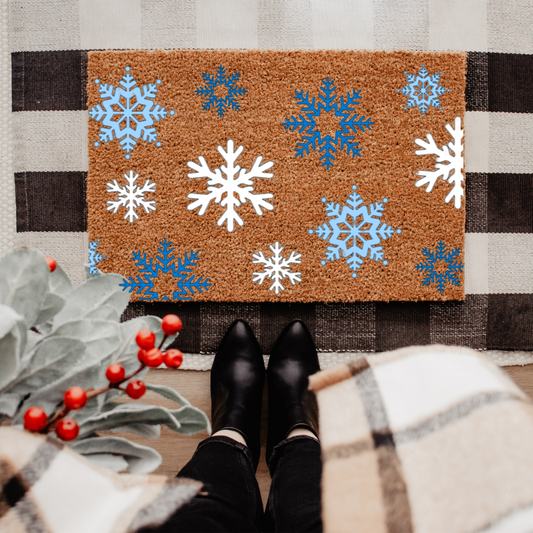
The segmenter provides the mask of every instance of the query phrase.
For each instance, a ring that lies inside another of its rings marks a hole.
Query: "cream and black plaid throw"
[[[179,508],[193,498],[201,488],[201,483],[187,479],[175,479],[154,475],[137,475],[117,474],[94,465],[58,442],[17,429],[0,427],[0,531],[4,533],[123,533],[137,531],[140,527],[160,525]]]
[[[456,533],[486,531],[493,533],[533,531],[533,404],[504,373],[479,354],[468,349],[440,346],[408,348],[360,359],[350,364],[328,369],[311,377],[311,387],[317,394],[320,413],[320,433],[323,457],[322,499],[325,531],[332,533],[383,532],[399,532]]]

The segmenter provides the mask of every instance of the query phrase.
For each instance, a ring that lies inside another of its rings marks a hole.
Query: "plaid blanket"
[[[485,531],[495,532],[532,531],[533,524],[533,404],[503,372],[479,354],[468,349],[439,346],[406,348],[361,359],[350,364],[331,368],[312,376],[310,386],[318,398],[323,459],[323,518],[326,532],[402,532],[455,533]]]
[[[201,483],[187,479],[175,479],[154,475],[137,475],[117,474],[92,464],[57,441],[13,428],[1,427],[0,432],[0,531],[12,533],[72,533],[76,532],[99,533],[123,533],[135,531],[145,526],[156,526],[161,524],[180,507],[192,499],[202,487]]]

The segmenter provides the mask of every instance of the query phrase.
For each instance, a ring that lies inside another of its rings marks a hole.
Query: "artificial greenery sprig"
[[[65,417],[70,411],[82,409],[90,399],[115,389],[123,391],[132,399],[139,399],[146,393],[146,384],[141,380],[129,381],[147,367],[156,368],[164,362],[168,368],[179,368],[183,361],[183,355],[181,351],[176,349],[168,349],[164,353],[161,349],[168,337],[181,331],[182,323],[178,316],[170,314],[163,318],[161,325],[164,335],[162,340],[156,349],[155,345],[156,337],[153,331],[147,328],[140,329],[135,338],[136,342],[139,347],[138,354],[140,366],[128,376],[123,366],[115,362],[108,366],[105,374],[109,384],[98,389],[90,388],[86,390],[77,386],[70,387],[65,393],[62,406],[48,418],[43,408],[34,406],[27,409],[24,416],[24,426],[27,430],[45,434],[55,431],[58,437],[65,441],[75,440],[79,433],[79,425],[74,419]],[[53,258],[46,257],[52,273],[56,267]],[[125,389],[120,386],[125,382],[129,382]]]
[[[116,471],[128,471],[135,474],[153,472],[161,463],[162,457],[155,449],[128,439],[125,434],[133,434],[148,439],[158,439],[163,425],[181,435],[211,430],[208,416],[171,387],[143,381],[150,367],[157,367],[164,363],[171,368],[177,368],[183,359],[181,352],[170,347],[174,343],[182,323],[176,315],[168,315],[163,319],[148,314],[125,320],[130,295],[123,287],[123,276],[86,270],[86,281],[74,286],[60,264],[35,249],[21,248],[0,256],[0,423],[30,429],[69,441],[68,447],[96,465]],[[122,395],[135,400],[144,396],[146,391],[159,396],[175,404],[166,406],[140,401],[117,401]]]

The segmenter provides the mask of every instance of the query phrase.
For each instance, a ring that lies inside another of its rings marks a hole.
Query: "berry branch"
[[[155,347],[156,336],[149,328],[143,328],[137,333],[135,340],[139,348],[138,355],[140,365],[132,374],[126,375],[124,367],[118,363],[113,363],[106,368],[106,377],[110,384],[98,389],[90,388],[86,390],[77,386],[70,387],[65,393],[62,406],[48,418],[44,410],[38,407],[29,407],[24,416],[24,426],[27,430],[44,434],[55,431],[58,437],[65,441],[75,440],[79,433],[79,427],[76,421],[65,416],[71,411],[82,409],[90,399],[115,389],[123,391],[132,399],[139,399],[146,393],[146,384],[141,380],[131,380],[146,367],[154,368],[158,367],[164,362],[168,368],[179,368],[183,360],[183,355],[181,351],[176,349],[169,349],[163,353],[161,349],[169,336],[177,334],[181,330],[182,324],[180,318],[175,315],[169,314],[164,317],[161,325],[164,336],[159,346]],[[120,386],[127,381],[126,389]]]

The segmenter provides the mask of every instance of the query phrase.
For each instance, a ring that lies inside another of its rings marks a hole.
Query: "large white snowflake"
[[[253,194],[254,184],[252,180],[256,178],[272,178],[274,174],[265,172],[275,164],[271,161],[261,165],[262,155],[256,158],[250,171],[234,164],[243,151],[243,146],[239,146],[235,152],[233,140],[228,140],[226,152],[222,146],[218,146],[218,150],[227,164],[217,168],[212,171],[203,156],[199,156],[199,165],[191,160],[186,164],[196,172],[189,173],[188,178],[208,178],[207,185],[208,194],[190,193],[187,197],[196,200],[187,206],[188,210],[199,209],[198,215],[203,216],[212,200],[225,208],[225,212],[218,220],[219,227],[225,223],[229,232],[233,231],[235,222],[241,226],[244,222],[235,209],[249,200],[258,216],[263,215],[262,208],[272,210],[274,206],[265,200],[273,197],[272,193]]]
[[[291,264],[301,264],[301,254],[292,251],[289,258],[285,259],[281,254],[284,248],[277,240],[273,245],[268,246],[273,254],[267,259],[262,251],[252,254],[254,264],[264,264],[264,272],[254,272],[252,282],[259,282],[259,285],[262,285],[266,278],[273,280],[270,290],[274,290],[276,295],[285,289],[281,281],[287,277],[293,286],[297,282],[301,282],[301,272],[291,272]]]
[[[454,206],[457,210],[461,208],[461,199],[463,195],[463,172],[464,160],[462,155],[463,149],[463,145],[462,141],[464,132],[461,126],[461,118],[456,116],[453,129],[450,124],[446,124],[446,129],[453,139],[446,145],[439,149],[433,137],[429,132],[427,135],[427,142],[421,139],[415,139],[415,143],[422,148],[414,152],[418,155],[435,155],[435,171],[418,171],[417,174],[423,177],[415,182],[415,186],[420,187],[426,185],[426,192],[430,193],[435,185],[439,177],[451,184],[452,184],[452,189],[446,197],[444,202],[448,203],[454,198]]]
[[[154,200],[145,200],[145,194],[148,192],[155,193],[156,184],[147,179],[142,187],[137,186],[135,183],[139,175],[130,170],[128,174],[124,174],[128,185],[122,186],[119,185],[116,179],[107,183],[107,192],[112,193],[118,193],[118,200],[109,200],[107,210],[112,210],[115,214],[121,206],[127,210],[123,218],[128,219],[130,223],[139,218],[136,209],[142,206],[146,213],[157,210],[156,209]]]

